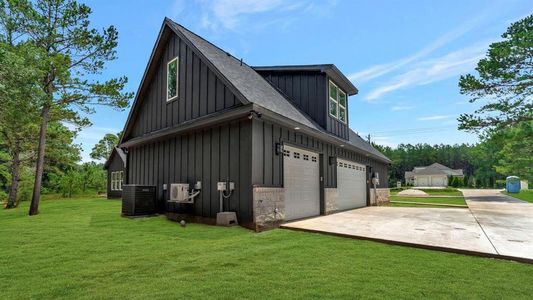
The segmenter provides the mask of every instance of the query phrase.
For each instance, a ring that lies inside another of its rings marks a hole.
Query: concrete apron
[[[522,257],[509,256],[498,253],[474,217],[468,209],[450,208],[366,207],[364,208],[283,224],[281,228],[323,233],[339,236],[376,241],[392,244],[411,246],[421,248],[488,257],[508,259],[533,263],[533,259]]]
[[[497,190],[466,190],[462,190],[468,206],[471,212],[492,244],[498,254],[507,257],[519,257],[533,262],[533,205],[529,203],[502,194]]]

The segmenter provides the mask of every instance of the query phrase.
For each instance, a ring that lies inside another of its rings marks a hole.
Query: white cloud
[[[347,78],[351,81],[360,83],[385,75],[400,68],[416,61],[424,57],[441,48],[456,39],[464,35],[474,28],[479,23],[480,17],[474,18],[462,24],[458,27],[451,31],[446,33],[430,44],[414,54],[390,63],[380,64],[372,66],[364,70],[350,74]]]
[[[241,22],[242,16],[270,11],[280,6],[284,2],[281,0],[214,0],[212,1],[202,1],[204,12],[201,18],[201,26],[212,29],[217,29],[217,27],[221,26],[227,29],[235,29]]]
[[[415,108],[415,106],[405,105],[396,105],[391,108],[392,111],[399,111],[410,110]]]
[[[319,4],[313,3],[309,0],[300,0],[296,1],[284,0],[198,0],[202,11],[200,21],[201,26],[216,31],[222,29],[235,30],[263,28],[255,19],[254,22],[248,22],[248,18],[253,17],[257,17],[265,13],[275,13],[269,16],[268,21],[259,23],[275,23],[284,26],[291,23],[297,14],[313,14],[318,16],[326,14],[336,3],[336,1],[324,1]]]
[[[417,119],[420,121],[432,121],[439,120],[448,119],[454,116],[450,115],[432,115],[434,116],[430,116],[420,117]]]
[[[437,58],[429,59],[416,63],[412,68],[394,77],[389,81],[384,83],[368,93],[365,98],[367,100],[375,100],[393,91],[411,86],[423,85],[453,77],[473,70],[478,60],[484,57],[488,42],[476,45],[452,52]]]

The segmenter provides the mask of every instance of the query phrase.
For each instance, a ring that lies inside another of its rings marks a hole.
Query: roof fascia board
[[[127,148],[141,145],[173,136],[177,134],[212,126],[224,122],[238,119],[248,117],[252,109],[252,105],[248,105],[244,106],[241,106],[237,108],[232,108],[224,110],[185,122],[172,127],[163,129],[138,137],[131,139],[120,144],[120,148]]]
[[[137,113],[136,107],[137,108],[140,96],[144,93],[145,85],[145,81],[147,80],[148,74],[151,68],[157,50],[162,38],[166,24],[163,23],[160,30],[150,56],[141,80],[139,85],[133,102],[125,124],[123,129],[123,133],[120,138],[119,144],[121,144],[126,136],[128,136],[131,129],[130,127],[130,123],[133,119],[133,115]]]

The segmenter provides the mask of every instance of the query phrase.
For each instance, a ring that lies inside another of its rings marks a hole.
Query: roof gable
[[[122,149],[118,147],[114,147],[110,155],[104,164],[104,169],[108,169],[110,165],[115,157],[116,156],[118,156],[124,165],[125,167],[127,160],[126,155]]]
[[[164,54],[167,43],[173,33],[174,34],[178,35],[182,42],[192,49],[202,62],[206,64],[208,67],[236,97],[237,100],[243,104],[247,104],[249,103],[246,98],[218,69],[209,58],[205,57],[204,53],[197,48],[182,31],[176,30],[174,22],[167,18],[165,18],[155,43],[151,54],[140,83],[129,114],[123,131],[124,133],[119,144],[124,142],[130,136],[134,123],[142,102],[143,102],[151,81],[157,71],[158,63],[159,58]]]

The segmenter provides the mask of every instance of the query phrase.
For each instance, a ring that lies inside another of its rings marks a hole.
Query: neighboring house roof
[[[309,71],[324,72],[330,77],[349,95],[354,95],[358,93],[357,89],[347,77],[333,64],[319,64],[317,65],[295,65],[273,66],[253,66],[252,68],[257,71],[281,71],[296,72],[300,71],[302,72]]]
[[[410,173],[409,176],[422,175],[436,175],[459,176],[463,176],[463,170],[461,169],[452,169],[448,167],[438,163],[433,163],[433,164],[423,167],[414,167],[413,172],[405,172],[405,176],[407,179],[408,173]]]
[[[281,93],[257,72],[245,63],[238,59],[182,26],[167,18],[166,17],[163,26],[146,71],[128,119],[124,132],[123,138],[128,134],[133,113],[137,106],[138,97],[148,73],[155,55],[158,43],[166,25],[179,36],[183,38],[192,45],[196,52],[207,61],[207,62],[222,78],[234,90],[240,101],[244,104],[252,103],[285,118],[298,123],[312,130],[338,140],[339,144],[346,143],[380,160],[390,163],[389,159],[361,138],[354,132],[350,129],[349,140],[344,140],[328,132],[295,106]],[[334,65],[323,65],[325,70],[330,72],[342,74]],[[125,140],[121,140],[121,145],[124,141]],[[318,68],[318,64],[314,67]]]
[[[109,157],[106,161],[104,165],[104,169],[108,169],[116,154],[117,155],[118,155],[122,162],[125,167],[127,159],[126,155],[122,149],[118,147],[114,147]]]

